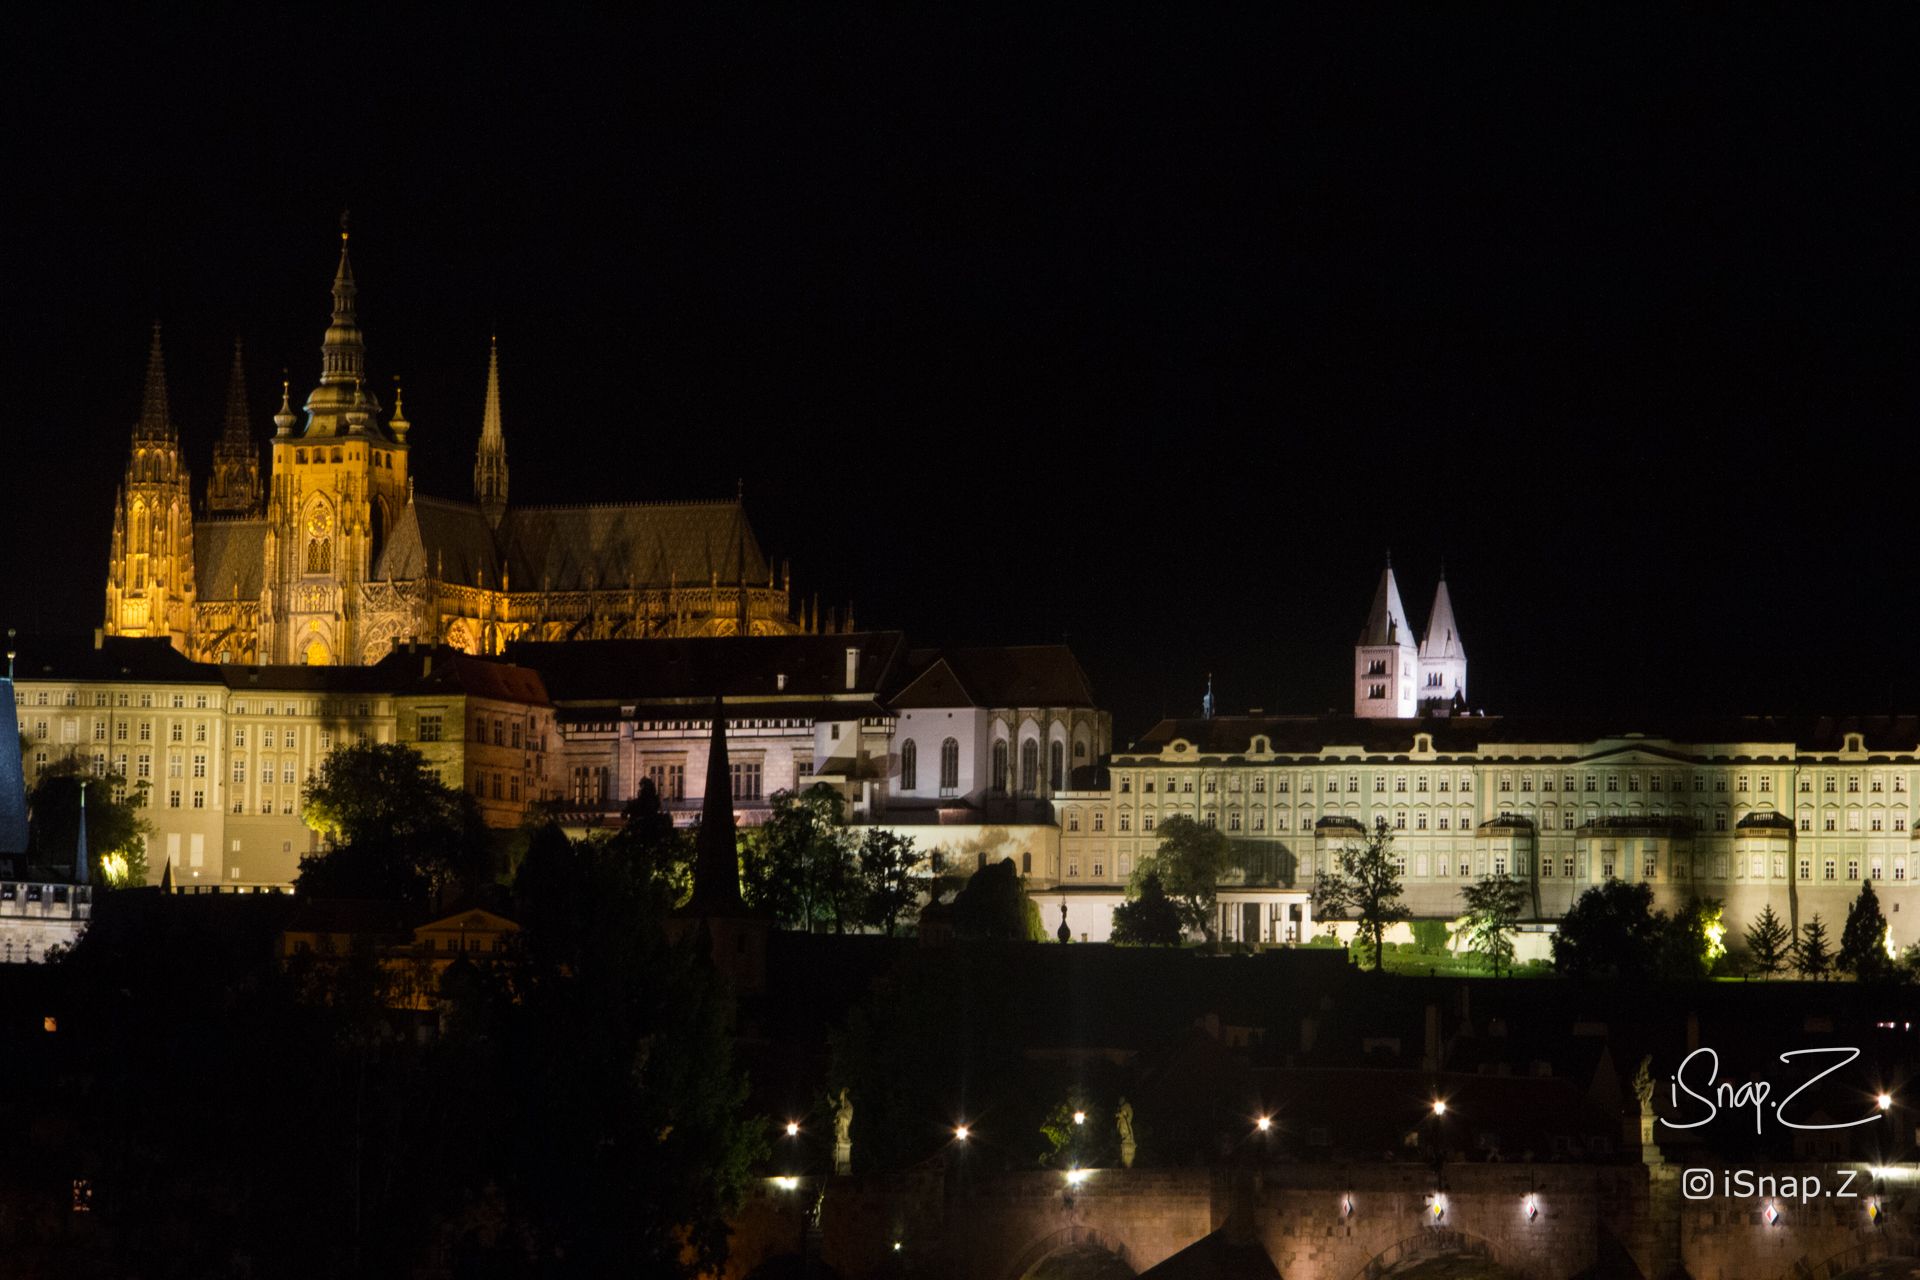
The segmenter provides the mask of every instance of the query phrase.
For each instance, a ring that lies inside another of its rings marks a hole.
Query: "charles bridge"
[[[1911,1166],[1858,1174],[1851,1198],[1689,1199],[1682,1195],[1680,1166],[1669,1164],[1461,1163],[1437,1173],[1429,1163],[1293,1164],[1237,1169],[1090,1169],[1073,1181],[1057,1170],[971,1176],[964,1159],[897,1176],[766,1179],[736,1218],[730,1276],[924,1276],[955,1280],[1057,1280],[1154,1274],[1275,1276],[1290,1280],[1375,1280],[1376,1276],[1572,1280],[1578,1277],[1713,1280],[1839,1280],[1887,1274],[1885,1259],[1918,1257],[1913,1229],[1920,1177]],[[1806,1164],[1767,1168],[1777,1178],[1818,1175],[1827,1189],[1842,1185],[1841,1166]]]

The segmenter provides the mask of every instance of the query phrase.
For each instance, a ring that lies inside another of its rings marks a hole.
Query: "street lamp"
[[[964,1142],[968,1140],[970,1136],[970,1128],[967,1124],[963,1123],[956,1126],[953,1131],[954,1137],[957,1141]]]
[[[1255,1121],[1255,1126],[1258,1131],[1262,1133],[1266,1133],[1270,1131],[1273,1123],[1271,1117],[1263,1114],[1257,1117]]]
[[[793,1121],[788,1121],[784,1127],[784,1132],[787,1137],[794,1137],[798,1136],[800,1129],[798,1123]]]

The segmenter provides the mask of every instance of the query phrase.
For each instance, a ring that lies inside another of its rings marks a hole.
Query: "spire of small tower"
[[[1464,647],[1460,638],[1448,587],[1443,571],[1436,589],[1425,636],[1420,646],[1420,656],[1423,663],[1444,658],[1464,657]]]
[[[169,398],[164,363],[160,325],[156,322],[152,328],[150,348],[146,371],[141,414],[135,428],[135,436],[150,438],[173,439],[176,433],[170,414]]]
[[[499,383],[497,339],[490,338],[489,366],[482,429],[474,473],[475,499],[496,525],[508,499],[508,472],[502,420]]]
[[[250,439],[242,342],[236,337],[230,374],[224,427],[221,438],[214,447],[213,464],[207,495],[207,508],[217,512],[251,514],[257,511],[260,498],[259,457]]]
[[[223,442],[247,446],[249,435],[247,400],[242,339],[236,337],[228,385],[223,433]]]
[[[283,368],[282,392],[282,401],[273,419],[278,435],[289,435],[298,420],[290,406],[290,383]]]
[[[693,890],[686,912],[694,916],[740,915],[744,909],[738,882],[738,861],[732,793],[732,778],[727,749],[725,712],[720,698],[715,697],[701,821],[697,840]]]
[[[76,885],[86,885],[90,883],[90,862],[86,818],[86,779],[81,779],[80,786],[79,817],[75,857],[74,877]]]
[[[1389,552],[1367,619],[1357,643],[1362,646],[1399,645],[1412,645],[1414,633],[1410,627],[1393,572]]]

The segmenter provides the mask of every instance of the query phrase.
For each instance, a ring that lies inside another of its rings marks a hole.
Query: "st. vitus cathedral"
[[[397,390],[389,413],[368,385],[353,273],[344,229],[319,382],[296,413],[283,382],[265,485],[248,417],[241,353],[236,347],[225,422],[200,515],[194,515],[189,472],[171,416],[158,327],[149,356],[144,397],[115,510],[103,629],[114,636],[163,636],[196,661],[367,665],[403,641],[444,642],[470,653],[497,653],[507,641],[665,636],[780,635],[820,629],[819,617],[794,619],[785,571],[775,578],[738,501],[510,507],[497,348],[490,359],[471,501],[416,494],[410,472],[410,427]]]

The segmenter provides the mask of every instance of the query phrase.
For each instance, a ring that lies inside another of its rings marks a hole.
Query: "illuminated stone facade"
[[[396,391],[390,414],[369,387],[355,281],[343,235],[319,382],[296,415],[285,383],[269,451],[269,478],[262,491],[257,451],[246,428],[244,379],[236,350],[226,429],[216,449],[204,515],[193,518],[188,471],[170,413],[158,331],[154,335],[143,402],[115,512],[104,621],[109,636],[165,636],[182,654],[206,662],[354,665],[376,662],[399,642],[444,643],[468,653],[497,653],[510,640],[790,634],[809,629],[791,617],[788,581],[764,557],[738,501],[516,508],[507,506],[507,461],[496,351],[491,357],[472,502],[416,496],[410,471],[411,429]]]
[[[153,827],[147,848],[150,880],[157,882],[169,862],[178,887],[246,888],[288,885],[316,839],[300,817],[302,790],[332,750],[355,743],[403,743],[420,751],[448,785],[469,790],[489,825],[509,829],[522,822],[530,806],[558,794],[553,712],[537,675],[509,664],[477,659],[449,650],[396,650],[371,668],[326,668],[195,663],[152,640],[99,638],[93,643],[22,640],[17,683],[24,780],[30,788],[49,766],[77,757],[95,777],[114,773],[145,793],[141,816]]]
[[[1920,717],[1727,718],[1639,734],[1604,724],[1478,716],[1384,721],[1355,717],[1248,717],[1164,721],[1112,760],[1108,789],[1061,799],[1066,886],[1123,885],[1138,860],[1155,852],[1157,826],[1176,814],[1228,832],[1246,865],[1221,890],[1244,908],[1222,925],[1229,937],[1284,942],[1291,913],[1344,847],[1381,822],[1392,832],[1410,912],[1417,917],[1457,917],[1463,888],[1488,874],[1518,876],[1528,888],[1528,915],[1550,919],[1564,914],[1583,890],[1612,878],[1652,885],[1657,905],[1671,910],[1693,893],[1724,900],[1728,925],[1742,927],[1767,905],[1796,927],[1817,913],[1836,931],[1864,881],[1874,881],[1899,945],[1920,941],[1915,795],[1920,788]]]

